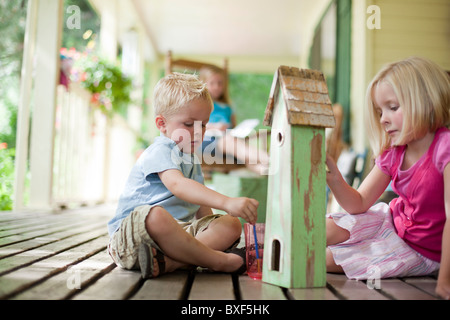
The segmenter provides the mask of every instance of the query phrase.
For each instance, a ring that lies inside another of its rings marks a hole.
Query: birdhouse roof
[[[280,91],[286,107],[288,111],[288,120],[291,125],[304,125],[324,127],[334,127],[335,121],[331,103],[328,94],[328,90],[324,75],[321,71],[306,69],[299,69],[294,67],[280,66],[275,73],[268,104],[266,108],[264,121],[264,125],[271,126],[274,109]]]

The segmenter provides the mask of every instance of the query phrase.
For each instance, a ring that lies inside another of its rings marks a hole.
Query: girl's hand
[[[341,178],[341,174],[338,168],[336,163],[332,157],[327,153],[326,156],[326,164],[327,168],[326,181],[328,185],[332,184],[333,182],[339,180],[337,179]]]
[[[225,211],[232,216],[236,217],[240,217],[244,219],[248,222],[252,224],[256,223],[257,217],[257,210],[259,203],[257,200],[249,198],[243,197],[239,197],[237,198],[230,198],[226,204]]]
[[[441,298],[446,300],[450,300],[450,281],[444,282],[446,281],[440,281],[438,280],[436,288],[436,292]]]

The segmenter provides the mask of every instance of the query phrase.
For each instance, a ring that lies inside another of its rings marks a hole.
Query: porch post
[[[30,155],[30,169],[31,173],[30,190],[30,207],[37,208],[51,208],[52,204],[53,169],[53,160],[56,99],[56,90],[59,79],[60,68],[60,59],[59,55],[62,33],[63,7],[63,0],[38,0],[38,14],[36,34],[36,62],[34,96],[34,105],[31,132]]]
[[[106,3],[102,8],[101,15],[100,38],[100,48],[103,55],[105,57],[111,62],[115,62],[117,58],[118,40],[118,4],[117,0],[107,0],[109,1],[102,0]],[[103,201],[108,201],[110,194],[110,184],[111,180],[110,178],[111,162],[110,158],[111,152],[111,129],[113,121],[110,117],[107,117],[107,121],[105,137],[105,153],[103,169],[104,174],[103,185]]]
[[[15,162],[14,198],[14,210],[19,210],[24,207],[24,200],[25,180],[27,168],[28,149],[29,124],[31,95],[32,87],[33,59],[36,40],[36,30],[37,20],[38,0],[32,0],[28,2],[26,28],[24,43],[24,48],[21,75],[21,82],[17,121],[16,153]]]

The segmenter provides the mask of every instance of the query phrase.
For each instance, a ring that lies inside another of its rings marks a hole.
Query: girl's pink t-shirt
[[[400,146],[389,149],[376,159],[376,165],[386,174],[391,176],[393,190],[400,196],[390,202],[390,207],[397,234],[410,246],[425,257],[439,262],[441,257],[442,241],[442,235],[446,219],[444,195],[444,181],[443,172],[446,166],[450,161],[450,130],[446,128],[440,128],[436,133],[433,141],[428,151],[422,156],[420,160],[407,170],[400,170],[406,147]]]

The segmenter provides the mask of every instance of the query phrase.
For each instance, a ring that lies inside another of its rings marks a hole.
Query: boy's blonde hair
[[[206,101],[211,105],[211,110],[213,107],[213,103],[205,84],[194,75],[177,73],[173,73],[166,76],[159,81],[155,87],[154,92],[154,97],[153,102],[155,115],[161,115],[165,117],[169,117],[177,113],[179,109],[184,107],[193,100],[202,99]]]
[[[369,139],[375,156],[380,155],[391,146],[391,141],[380,122],[380,117],[377,111],[374,96],[374,90],[380,82],[387,82],[392,88],[397,98],[403,113],[403,125],[397,145],[403,145],[424,135],[428,132],[435,132],[438,128],[450,125],[450,77],[438,65],[431,61],[420,57],[411,57],[404,60],[389,64],[379,71],[368,87],[366,95],[368,128]]]

